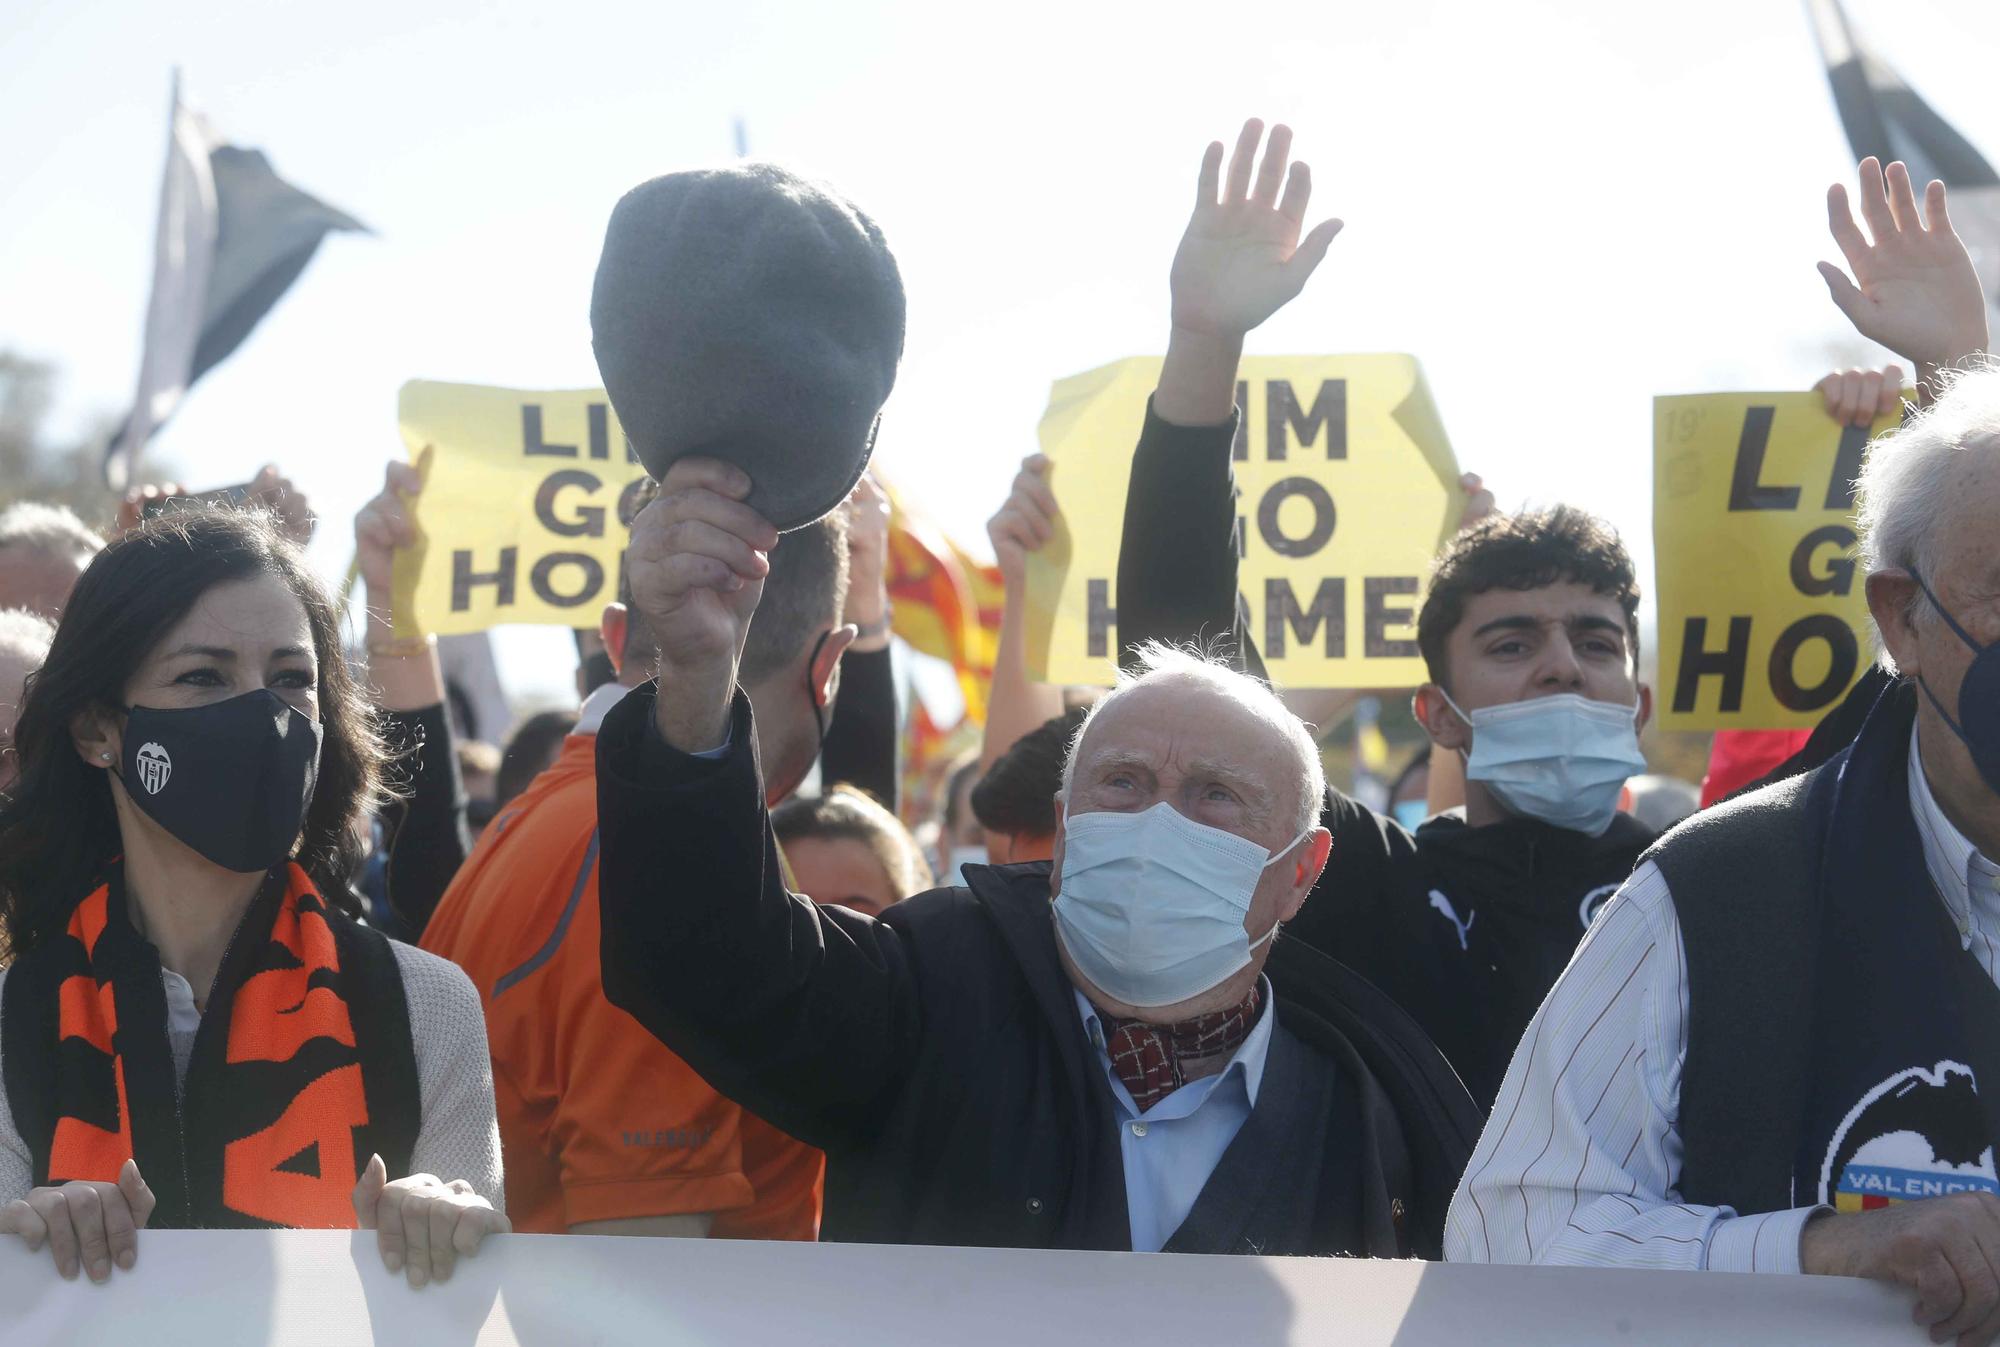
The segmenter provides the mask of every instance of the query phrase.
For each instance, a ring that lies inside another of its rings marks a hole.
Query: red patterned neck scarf
[[[1126,1086],[1139,1112],[1145,1112],[1187,1083],[1186,1068],[1206,1059],[1233,1055],[1257,1023],[1263,1000],[1261,977],[1244,1001],[1233,1008],[1163,1026],[1100,1015],[1106,1035],[1105,1050],[1121,1082]]]

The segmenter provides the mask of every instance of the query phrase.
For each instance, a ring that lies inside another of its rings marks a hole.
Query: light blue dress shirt
[[[1105,1034],[1096,1008],[1079,992],[1074,994],[1085,1031],[1106,1076],[1117,1108],[1132,1250],[1158,1253],[1186,1219],[1207,1180],[1255,1106],[1272,1034],[1271,989],[1265,980],[1259,1019],[1222,1072],[1182,1086],[1146,1112],[1139,1111],[1106,1052]]]

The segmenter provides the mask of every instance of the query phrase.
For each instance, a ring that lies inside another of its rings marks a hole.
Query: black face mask
[[[134,804],[174,837],[219,867],[242,873],[266,871],[286,859],[298,837],[315,787],[322,727],[267,688],[216,703],[182,710],[129,706],[123,741],[122,783]]]
[[[2000,643],[1980,646],[1945,608],[1921,576],[1912,570],[1911,574],[1948,626],[1976,654],[1960,682],[1957,701],[1960,716],[1955,719],[1935,696],[1921,675],[1916,680],[1943,720],[1964,743],[1980,775],[1990,789],[2000,794]]]

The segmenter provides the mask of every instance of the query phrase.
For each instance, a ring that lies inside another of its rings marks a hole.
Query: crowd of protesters
[[[1915,366],[1918,401],[1866,454],[1856,524],[1879,663],[1813,734],[1718,736],[1707,792],[1646,777],[1637,572],[1613,528],[1569,504],[1505,513],[1474,476],[1415,623],[1427,679],[1410,701],[1428,743],[1376,810],[1327,781],[1318,737],[1354,696],[1272,686],[1240,612],[1232,452],[1244,338],[1301,292],[1336,240],[1285,128],[1252,123],[1202,157],[1193,214],[1171,266],[1166,356],[1132,456],[1116,583],[1122,673],[1108,692],[1041,685],[1028,674],[1026,562],[1065,526],[1043,457],[1027,459],[988,527],[1006,592],[982,748],[949,768],[923,845],[903,821],[884,495],[863,472],[904,345],[902,280],[880,231],[852,202],[768,165],[662,177],[614,211],[591,309],[605,387],[653,480],[595,639],[579,639],[579,705],[527,719],[502,749],[457,733],[435,641],[391,617],[421,474],[398,462],[353,525],[365,618],[353,644],[300,549],[314,523],[295,487],[270,469],[233,505],[135,491],[107,541],[62,510],[25,504],[0,515],[0,1229],[94,1281],[134,1265],[145,1226],[373,1228],[388,1266],[422,1286],[498,1232],[843,1240],[1204,1253],[1322,1254],[1857,1275],[1901,1284],[1938,1340],[2000,1337],[1999,1040],[2000,783],[2000,374],[1986,368],[1986,299],[1935,182],[1921,200],[1902,165],[1860,165],[1860,224],[1836,185],[1828,218],[1848,267],[1821,270],[1853,327]],[[1899,367],[1824,381],[1828,413],[1863,424],[1901,405]]]

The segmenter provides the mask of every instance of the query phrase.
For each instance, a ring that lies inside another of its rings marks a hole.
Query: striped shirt
[[[1730,1208],[1683,1204],[1674,1186],[1683,1154],[1677,1126],[1689,1002],[1684,948],[1673,902],[1663,874],[1648,861],[1603,910],[1518,1046],[1495,1107],[1449,1213],[1444,1249],[1448,1261],[1778,1272],[1799,1272],[1799,1231],[1818,1207],[1740,1216]],[[1959,930],[1963,945],[2000,984],[2000,870],[1947,820],[1925,780],[1913,731],[1910,754],[1910,799],[1930,877]]]

